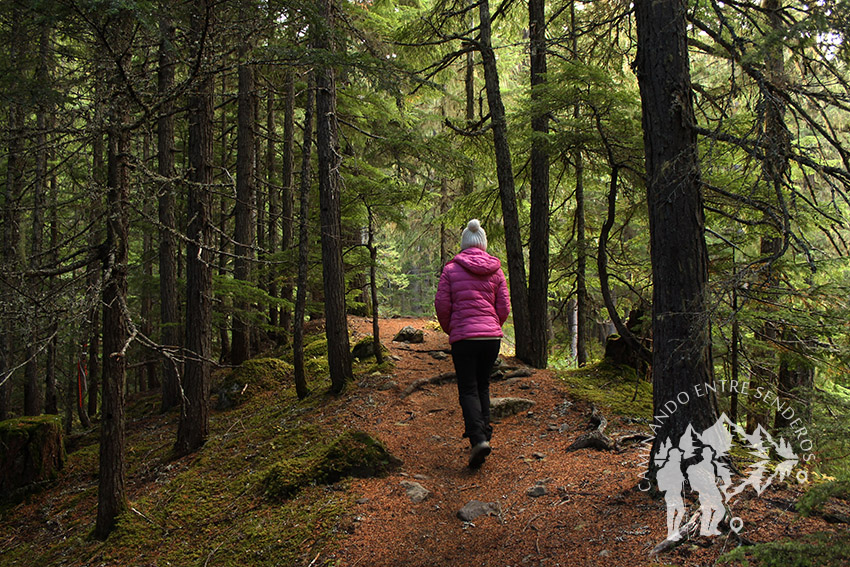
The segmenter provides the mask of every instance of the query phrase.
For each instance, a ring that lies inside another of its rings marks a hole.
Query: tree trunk
[[[274,108],[275,100],[275,90],[270,86],[266,95],[266,144],[265,163],[266,185],[268,193],[268,221],[266,229],[267,235],[267,249],[269,257],[273,258],[278,251],[281,216],[281,188],[276,182],[275,169],[276,165],[275,154],[276,129]],[[275,299],[278,295],[278,274],[281,270],[272,263],[267,265],[265,270],[269,295]],[[270,327],[277,328],[280,324],[281,311],[277,303],[270,303],[268,316]],[[277,341],[281,334],[276,329],[273,333]],[[290,177],[291,175],[291,162],[290,164]]]
[[[55,316],[48,329],[50,338],[47,349],[46,379],[45,413],[58,415],[58,393],[56,377],[56,369],[58,361],[58,338],[59,326],[58,321]],[[50,181],[50,265],[58,265],[59,228],[58,215],[58,186],[56,176],[52,175]],[[51,281],[50,290],[55,289],[56,283]]]
[[[20,234],[21,200],[24,189],[24,169],[25,165],[24,146],[25,111],[16,97],[9,100],[8,113],[8,151],[6,159],[6,182],[4,198],[3,240],[2,244],[3,256],[3,264],[0,268],[3,280],[3,306],[11,311],[13,303],[14,289],[20,285],[19,276],[15,272],[21,268],[20,247]],[[17,319],[21,316],[13,311],[3,316],[0,344],[1,352],[0,363],[3,372],[0,376],[0,420],[7,419],[12,410],[11,404],[12,384],[12,370],[15,365],[17,343],[20,339]],[[23,57],[28,50],[27,39],[24,29],[21,8],[17,5],[12,5],[10,17],[9,60],[15,61]],[[13,93],[22,90],[21,79],[16,73],[10,73],[8,87]]]
[[[107,222],[107,244],[103,283],[103,365],[98,504],[95,536],[103,541],[116,526],[117,518],[126,507],[125,482],[125,411],[124,406],[127,338],[128,334],[126,311],[129,235],[129,220],[127,206],[129,195],[127,168],[129,149],[129,136],[125,127],[126,113],[120,102],[114,102],[108,133]]]
[[[282,235],[281,248],[286,254],[292,249],[294,237],[294,138],[295,87],[293,71],[288,71],[285,80],[285,86],[286,90],[284,102],[283,125],[283,138],[281,178],[282,195],[281,204],[281,221]],[[288,337],[292,330],[292,311],[288,308],[282,308],[280,314],[280,325],[283,337]],[[291,277],[287,273],[284,280],[282,292],[282,298],[291,302],[293,289]]]
[[[533,358],[533,348],[531,335],[527,285],[510,149],[508,144],[506,116],[501,96],[495,53],[492,46],[489,2],[484,0],[479,3],[480,25],[480,41],[487,96],[493,133],[499,188],[505,235],[508,269],[510,284],[510,295],[516,342],[516,357],[530,363]]]
[[[254,179],[255,144],[254,135],[254,121],[256,101],[253,66],[244,62],[248,52],[247,46],[243,45],[240,49],[240,57],[243,61],[238,68],[237,162],[236,169],[235,240],[234,277],[245,285],[250,285],[252,270],[256,205],[256,195]],[[250,306],[248,302],[241,300],[236,302],[233,320],[231,352],[231,364],[239,365],[250,357],[251,347],[251,327],[247,317]]]
[[[298,398],[303,399],[309,394],[304,369],[303,334],[303,327],[305,316],[308,279],[309,211],[309,197],[312,184],[311,163],[312,130],[313,124],[314,86],[311,78],[307,91],[304,113],[304,136],[302,146],[302,161],[299,206],[299,235],[297,281],[293,326],[293,349],[294,381]]]
[[[158,173],[162,181],[158,193],[159,243],[159,276],[161,343],[165,347],[176,350],[181,344],[178,330],[179,320],[176,259],[178,251],[175,235],[176,228],[175,215],[175,153],[172,90],[174,86],[175,70],[173,47],[175,28],[164,9],[160,22],[160,36],[158,78],[158,91],[164,102],[157,123]],[[165,412],[180,405],[179,367],[176,358],[165,356],[162,363],[161,411]]]
[[[183,397],[175,450],[179,456],[192,453],[203,445],[207,438],[209,430],[210,359],[211,353],[211,296],[212,292],[210,203],[211,196],[213,144],[212,133],[213,108],[213,86],[211,78],[205,73],[198,77],[198,82],[189,99],[189,130],[188,134],[189,178],[186,277],[186,346],[187,354],[183,387]],[[199,50],[205,49],[202,40],[207,37],[212,18],[212,5],[205,0],[196,3],[191,17],[190,34]]]
[[[218,216],[219,250],[218,261],[218,275],[224,279],[228,274],[228,253],[230,249],[230,241],[228,228],[230,213],[229,209],[230,195],[223,192],[219,199]],[[229,331],[230,313],[232,305],[231,299],[226,293],[220,297],[219,307],[220,315],[220,322],[218,327],[220,348],[219,361],[225,364],[229,364],[231,359],[231,341]],[[219,129],[220,135],[220,143],[219,168],[224,172],[229,166],[228,162],[230,142],[228,135],[229,129],[227,121],[228,112],[221,112]],[[228,74],[221,74],[221,92],[228,92]]]
[[[530,161],[531,177],[531,200],[529,246],[529,276],[528,299],[530,322],[530,364],[537,368],[545,368],[548,363],[549,316],[548,305],[549,245],[549,152],[545,138],[549,129],[548,113],[541,108],[539,89],[544,83],[547,68],[546,55],[546,33],[545,0],[529,0],[531,98],[533,110],[531,123],[533,132]]]
[[[575,215],[576,237],[576,258],[577,262],[576,273],[577,323],[577,363],[579,367],[585,366],[588,360],[587,345],[588,296],[586,279],[587,263],[587,243],[585,234],[586,228],[584,188],[584,171],[583,158],[580,150],[576,150],[574,154],[576,181],[575,196],[576,206]]]
[[[323,66],[316,70],[317,143],[322,259],[325,301],[326,333],[328,344],[328,359],[332,393],[340,394],[347,383],[353,380],[346,314],[344,268],[342,258],[342,247],[339,170],[340,156],[337,133],[335,70],[330,66]],[[334,29],[335,11],[334,0],[323,0],[321,4],[322,15],[324,19],[322,29],[316,33],[315,47],[332,53],[334,47],[331,37]]]
[[[44,228],[44,202],[47,189],[47,168],[48,164],[47,137],[48,111],[44,104],[38,104],[36,112],[36,141],[34,182],[32,186],[32,201],[30,209],[30,215],[32,231],[30,241],[30,267],[34,272],[42,265],[42,257]],[[44,290],[42,278],[34,277],[28,282],[32,299],[32,310],[28,318],[31,326],[29,342],[26,355],[27,361],[25,369],[24,414],[34,416],[42,413],[44,405],[40,389],[39,346],[41,339],[41,316],[45,313],[35,305],[41,304]],[[48,61],[50,50],[49,27],[43,23],[39,42],[39,61],[36,74],[39,84],[48,89],[49,82]]]
[[[576,207],[575,214],[576,242],[576,257],[577,261],[576,276],[577,322],[576,351],[577,365],[581,367],[585,366],[588,360],[587,345],[589,307],[586,278],[587,253],[585,204],[584,189],[584,167],[582,151],[580,147],[572,151],[575,168],[576,183],[575,194]],[[578,31],[575,19],[575,0],[570,5],[572,47],[575,58],[578,51],[577,42]],[[581,115],[580,103],[576,103],[574,107],[573,117],[577,122]],[[612,185],[616,194],[616,172]]]
[[[88,404],[86,409],[78,406],[78,412],[82,425],[87,428],[90,418],[94,419],[98,412],[100,389],[99,384],[101,371],[100,358],[100,329],[102,320],[100,307],[102,292],[102,267],[92,264],[87,269],[87,284],[90,295],[88,315],[88,343],[82,347],[87,350],[87,368],[86,383],[88,391]],[[89,246],[99,246],[103,237],[102,231],[98,227],[100,218],[103,212],[103,192],[106,185],[106,166],[104,162],[104,104],[103,87],[96,84],[95,88],[94,117],[94,130],[92,144],[92,179],[96,188],[96,194],[88,208],[89,218],[92,226],[89,233]],[[106,81],[101,69],[95,73],[100,85]]]
[[[689,425],[700,433],[717,420],[716,400],[712,394],[694,395],[694,386],[712,383],[709,323],[706,305],[706,289],[708,274],[708,256],[704,236],[704,221],[688,55],[686,24],[686,2],[682,0],[640,0],[635,3],[638,41],[636,67],[642,105],[653,282],[653,416],[668,415],[662,419],[656,417],[652,424],[655,435],[652,453],[657,456],[662,443],[669,440],[676,446]],[[688,407],[672,411],[674,404],[681,404],[681,394],[689,395]],[[649,478],[654,480],[657,465],[650,464]]]
[[[792,330],[786,330],[783,334],[782,340],[786,348],[781,358],[777,384],[777,409],[775,413],[773,427],[780,435],[783,429],[788,428],[795,419],[800,418],[804,419],[809,418],[809,409],[812,391],[814,385],[815,367],[806,358],[808,349]]]
[[[153,231],[145,230],[142,239],[142,268],[144,275],[144,282],[140,300],[140,328],[143,335],[153,340],[154,317],[153,312],[154,299],[153,298],[152,285],[154,281],[154,256]],[[142,351],[142,356],[147,357],[142,369],[143,377],[143,383],[139,385],[143,391],[150,391],[159,387],[159,378],[157,372],[157,361]],[[149,163],[150,157],[151,133],[147,130],[143,135],[143,159],[145,163]],[[145,199],[143,206],[143,214],[144,218],[150,218],[153,213],[150,200]]]
[[[58,317],[52,316],[48,328],[48,339],[45,374],[45,413],[52,414],[58,414],[58,399],[56,377],[56,370],[58,354]],[[54,157],[54,151],[47,148],[47,139],[45,134],[44,145],[40,146],[45,149],[45,169],[46,185],[50,187],[48,197],[50,232],[48,260],[50,266],[57,266],[59,260],[58,185],[55,173],[47,175],[47,161]],[[52,75],[54,67],[52,52],[52,30],[46,23],[43,23],[40,53],[42,84],[47,85],[52,85]],[[42,111],[45,115],[44,124],[45,130],[55,128],[55,108],[51,105],[44,105]],[[48,287],[52,298],[56,285],[56,277],[51,277]]]
[[[465,88],[465,116],[467,129],[471,129],[475,121],[475,110],[474,51],[470,50],[466,55],[464,84]],[[471,165],[465,168],[462,183],[462,194],[469,195],[473,193],[475,183],[474,166]],[[470,17],[469,28],[474,27],[474,19],[472,10],[469,11]],[[471,8],[473,5],[473,0],[467,0]]]
[[[379,312],[377,278],[376,272],[377,268],[377,247],[374,242],[374,233],[375,229],[372,209],[367,207],[368,221],[368,240],[367,245],[370,255],[370,292],[372,308],[373,351],[376,358],[376,364],[382,364],[384,360],[380,339]]]

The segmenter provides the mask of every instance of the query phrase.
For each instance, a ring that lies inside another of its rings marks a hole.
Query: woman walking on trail
[[[461,252],[446,264],[441,275],[435,300],[435,308],[440,325],[449,336],[457,378],[459,399],[463,414],[465,429],[464,437],[468,437],[471,444],[469,468],[478,469],[491,452],[490,441],[492,433],[490,419],[489,375],[499,352],[503,325],[510,311],[509,295],[500,260],[487,253],[487,237],[478,220],[473,218],[462,232]]]

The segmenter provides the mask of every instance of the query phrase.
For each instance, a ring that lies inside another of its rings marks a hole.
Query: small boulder
[[[430,496],[431,492],[421,485],[420,483],[405,480],[400,483],[405,490],[407,495],[413,503],[420,503]]]
[[[499,515],[501,512],[499,504],[496,502],[484,502],[476,500],[472,500],[465,505],[462,509],[457,512],[457,517],[463,521],[470,522],[483,515]]]
[[[490,403],[490,412],[492,417],[497,418],[502,418],[517,414],[527,410],[536,404],[534,401],[529,399],[512,397],[506,397],[504,398],[491,398]]]
[[[398,468],[402,462],[391,454],[381,442],[363,431],[355,430],[347,430],[326,444],[315,444],[304,454],[279,461],[271,466],[263,476],[262,481],[266,497],[275,501],[280,501],[290,498],[303,487],[313,484],[332,484],[346,477],[366,478],[380,476]]]
[[[242,404],[258,392],[279,390],[290,382],[293,370],[292,366],[285,361],[275,358],[258,358],[245,361],[242,365],[225,375],[215,390],[217,397],[216,409],[225,410]]]
[[[374,338],[371,336],[366,336],[355,344],[351,351],[352,357],[359,360],[363,360],[375,356],[374,352]],[[387,348],[382,344],[380,344],[381,352],[386,355],[388,352]]]
[[[424,331],[420,329],[416,329],[410,326],[404,326],[393,339],[394,342],[420,343],[424,343]]]

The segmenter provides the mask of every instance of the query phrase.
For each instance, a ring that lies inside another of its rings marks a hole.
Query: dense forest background
[[[599,360],[612,333],[631,364],[643,374],[651,363],[658,408],[688,380],[734,381],[772,396],[741,395],[740,388],[723,389],[704,411],[706,421],[722,411],[751,431],[760,426],[796,441],[818,475],[847,477],[850,342],[847,263],[850,172],[849,4],[844,0],[736,2],[682,1],[648,2],[542,0],[266,1],[19,1],[0,4],[0,52],[2,257],[0,265],[0,421],[20,415],[62,414],[66,430],[101,422],[99,536],[108,534],[122,505],[123,406],[126,392],[161,389],[161,410],[180,409],[175,453],[192,453],[206,440],[211,368],[239,364],[273,346],[292,347],[299,395],[310,390],[303,363],[303,321],[325,319],[332,390],[339,393],[352,378],[346,313],[377,317],[400,315],[429,315],[441,267],[458,249],[460,232],[470,218],[479,217],[510,281],[513,316],[505,346],[533,367],[569,368]],[[806,430],[786,415],[805,416]]]

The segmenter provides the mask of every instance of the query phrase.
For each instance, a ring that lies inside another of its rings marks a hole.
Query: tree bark
[[[657,454],[662,443],[669,440],[676,446],[689,425],[701,433],[718,419],[714,395],[695,396],[693,386],[712,383],[709,325],[706,304],[706,289],[708,274],[708,256],[704,236],[704,220],[687,44],[685,0],[640,0],[635,3],[638,41],[636,68],[641,97],[646,164],[653,286],[653,392],[654,417],[665,414],[665,404],[678,402],[677,397],[683,392],[691,396],[686,408],[666,412],[667,418],[653,420],[654,439],[652,453]],[[654,480],[657,465],[650,464],[649,478]]]
[[[230,246],[230,241],[228,227],[230,194],[221,193],[219,200],[219,221],[218,228],[219,236],[218,275],[223,278],[228,275],[228,253]],[[229,322],[231,318],[229,314],[229,309],[232,305],[228,295],[224,294],[220,298],[220,317],[221,321],[218,326],[220,348],[219,359],[221,363],[229,364],[231,360],[231,343],[229,331]],[[223,170],[228,169],[229,144],[228,133],[227,112],[222,112],[219,125],[220,141],[219,167]],[[221,92],[228,92],[228,75],[223,73],[221,77]]]
[[[55,316],[48,329],[50,338],[47,349],[45,413],[58,415],[58,393],[56,375],[56,369],[58,362],[58,339],[59,323]],[[58,213],[58,186],[56,176],[52,175],[50,181],[50,265],[58,265],[59,230]],[[55,282],[51,282],[50,289],[56,288]]]
[[[576,182],[575,193],[576,208],[575,213],[576,239],[576,288],[577,310],[577,365],[582,368],[588,362],[587,344],[588,297],[586,280],[587,276],[587,252],[584,183],[584,172],[583,157],[580,150],[576,150],[573,154],[575,165]]]
[[[234,277],[244,285],[251,284],[251,266],[253,261],[254,231],[256,224],[256,195],[254,177],[255,146],[254,127],[256,100],[253,66],[245,62],[248,52],[248,47],[244,45],[240,47],[241,62],[238,68],[237,162],[236,169],[235,242]],[[247,317],[250,306],[248,302],[241,300],[236,302],[233,320],[231,350],[231,364],[239,365],[250,357],[251,349],[251,327]]]
[[[548,363],[549,317],[548,302],[549,250],[549,156],[546,138],[549,128],[549,114],[541,108],[539,89],[545,82],[545,75],[547,70],[545,0],[529,0],[530,62],[532,113],[532,143],[530,159],[531,179],[531,198],[529,248],[529,280],[528,297],[530,324],[530,364],[537,368],[545,368]]]
[[[175,31],[174,25],[164,9],[160,22],[160,36],[158,74],[158,92],[163,102],[157,125],[158,173],[162,181],[158,193],[159,243],[159,274],[161,345],[175,350],[180,347],[176,256],[178,251],[175,235],[176,228],[175,215],[175,160],[174,125],[172,91],[174,87],[175,69],[173,46]],[[164,357],[162,362],[161,411],[165,412],[180,405],[179,367],[176,358]]]
[[[294,380],[298,399],[305,399],[309,393],[304,370],[303,334],[303,327],[305,316],[308,279],[309,213],[309,197],[312,184],[311,158],[314,96],[315,89],[311,78],[308,86],[304,111],[304,131],[302,147],[302,161],[299,203],[299,235],[297,281],[293,326],[293,350]]]
[[[283,137],[281,179],[282,194],[281,203],[281,225],[282,231],[281,250],[287,253],[292,249],[294,237],[294,138],[295,85],[293,72],[288,70],[285,80],[285,91],[283,118]],[[282,308],[280,312],[280,326],[284,337],[289,336],[292,330],[292,311],[288,308]],[[291,302],[293,289],[291,276],[285,275],[282,291],[282,298]]]
[[[374,241],[374,234],[375,230],[373,213],[371,208],[367,207],[368,221],[368,240],[367,245],[370,255],[370,296],[372,307],[373,350],[377,364],[382,364],[384,360],[380,339],[379,312],[377,277],[377,247]]]
[[[496,59],[492,44],[489,0],[482,0],[479,5],[480,33],[480,46],[483,63],[487,96],[493,133],[499,188],[505,235],[510,289],[511,304],[515,333],[517,358],[530,363],[533,358],[527,283],[522,245],[510,148],[508,142],[505,111],[501,96]]]
[[[32,200],[30,208],[31,232],[29,255],[29,266],[35,272],[42,262],[44,227],[44,202],[47,185],[47,112],[43,104],[38,104],[36,109],[35,162],[34,181],[32,185]],[[28,319],[31,326],[26,354],[24,402],[24,414],[32,416],[41,414],[43,410],[43,400],[40,388],[39,347],[42,332],[40,319],[44,312],[36,306],[42,303],[43,281],[38,277],[32,277],[29,282],[30,296],[36,300],[31,303]],[[47,88],[48,82],[47,64],[49,35],[47,26],[42,23],[42,32],[39,41],[39,61],[36,73],[39,84]]]
[[[142,268],[144,276],[144,282],[140,300],[140,327],[143,335],[153,340],[154,317],[153,312],[154,301],[152,287],[154,280],[154,253],[153,232],[145,229],[142,239]],[[147,360],[143,363],[140,387],[141,391],[152,391],[160,386],[157,370],[158,366],[157,360],[143,353]],[[148,164],[150,160],[150,147],[152,142],[150,130],[143,133],[143,161]],[[146,198],[143,204],[143,214],[144,218],[150,218],[153,213],[151,201]]]
[[[19,276],[15,272],[21,268],[20,247],[20,208],[24,185],[24,139],[25,113],[21,104],[15,97],[9,101],[8,112],[8,152],[6,160],[6,179],[4,199],[3,240],[2,244],[3,258],[2,274],[3,278],[3,302],[7,309],[12,310],[14,289],[20,285]],[[11,312],[3,320],[0,363],[4,372],[0,377],[0,420],[6,419],[11,412],[12,375],[15,359],[16,344],[20,339],[17,329],[17,313]],[[20,6],[14,5],[11,7],[9,53],[10,61],[16,61],[26,53],[28,48]],[[10,90],[15,91],[23,87],[18,83],[22,80],[15,72],[8,77]]]
[[[475,122],[475,92],[474,69],[475,64],[474,55],[474,51],[470,50],[466,55],[464,79],[465,103],[465,117],[467,129],[471,129]],[[462,181],[462,194],[469,195],[473,193],[475,183],[474,166],[469,165],[465,169]],[[474,27],[474,19],[472,10],[469,11],[470,17],[469,28]],[[473,5],[473,0],[467,0],[471,8]]]
[[[129,136],[125,127],[126,113],[120,102],[113,101],[112,117],[108,126],[107,227],[107,243],[103,282],[103,352],[102,406],[99,460],[99,481],[97,519],[94,534],[99,539],[105,539],[115,528],[118,516],[126,507],[125,480],[125,413],[124,406],[127,338],[128,333],[126,308],[129,237],[129,220],[127,206],[129,195],[127,168],[129,149]]]
[[[189,179],[186,276],[186,345],[187,355],[183,388],[183,396],[175,452],[180,455],[192,453],[203,445],[207,438],[209,430],[210,359],[211,353],[211,296],[212,292],[210,203],[211,197],[213,143],[212,132],[213,110],[213,85],[211,77],[203,71],[189,99]],[[207,0],[201,0],[195,4],[191,17],[190,34],[199,50],[204,48],[202,39],[207,37],[212,24],[213,8]]]
[[[334,68],[326,64],[316,70],[317,142],[322,258],[324,283],[327,348],[332,393],[340,394],[347,383],[353,380],[346,312],[344,269],[342,258],[342,247],[339,170],[341,159],[338,142],[338,128],[336,112],[336,97],[335,74]],[[331,53],[334,49],[331,37],[335,23],[335,11],[334,0],[322,0],[321,5],[323,25],[316,35],[315,44],[318,49]]]
[[[58,200],[56,175],[48,173],[48,164],[53,152],[48,146],[48,134],[55,126],[55,109],[49,101],[39,104],[37,121],[39,125],[39,150],[44,152],[42,165],[37,168],[43,176],[44,193],[47,203],[50,227],[49,249],[45,256],[52,267],[58,263],[58,217],[57,204]],[[45,370],[45,383],[44,412],[50,414],[58,414],[58,406],[56,376],[56,367],[58,343],[58,317],[53,315],[53,309],[49,309],[51,321],[47,323],[47,348]],[[53,48],[52,28],[47,21],[41,23],[41,31],[38,78],[40,84],[47,88],[51,84],[54,65],[52,56]],[[47,287],[49,295],[52,299],[55,278],[51,277]],[[47,303],[52,306],[52,300]]]
[[[87,373],[88,401],[87,408],[78,407],[78,413],[83,427],[88,427],[89,420],[97,416],[99,405],[101,364],[100,331],[102,318],[100,306],[102,293],[102,268],[92,264],[87,269],[87,284],[90,295],[88,317],[89,331],[87,345],[82,345],[87,351]],[[104,107],[105,103],[102,84],[106,82],[103,71],[98,69],[95,76],[99,79],[95,86],[94,119],[94,131],[92,143],[92,179],[96,189],[96,194],[88,210],[91,227],[89,234],[89,246],[100,246],[103,233],[98,227],[98,221],[103,211],[103,193],[107,183],[104,159]]]

